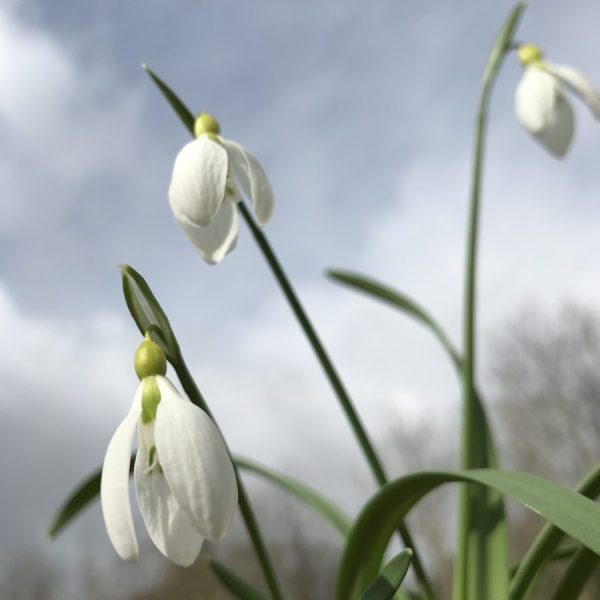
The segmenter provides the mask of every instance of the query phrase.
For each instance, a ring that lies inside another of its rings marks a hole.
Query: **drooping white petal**
[[[181,396],[165,377],[156,377],[161,394],[161,401],[158,406],[155,433],[156,448],[166,480],[179,506],[199,534],[213,542],[222,538],[228,529],[237,507],[237,482],[231,461],[220,432],[206,413]]]
[[[122,559],[132,562],[136,561],[139,554],[137,541],[133,524],[129,493],[129,472],[131,451],[133,438],[141,412],[141,396],[142,386],[139,385],[132,408],[114,433],[108,447],[104,460],[102,472],[100,493],[102,510],[109,537],[117,553]]]
[[[178,221],[183,218],[195,225],[204,227],[210,224],[217,214],[225,196],[225,191],[228,168],[228,158],[226,150],[219,144],[206,136],[201,137],[185,145],[176,158],[169,190],[170,205]]]
[[[573,111],[567,100],[561,94],[557,99],[552,121],[548,122],[545,127],[533,136],[551,153],[557,157],[562,157],[566,152],[572,139],[574,131],[574,116]]]
[[[204,540],[195,530],[179,507],[158,464],[149,469],[148,461],[150,457],[147,449],[140,446],[136,457],[134,473],[138,502],[145,525],[152,540],[161,553],[176,564],[186,567],[191,565],[199,555]]]
[[[271,217],[274,207],[274,198],[271,186],[265,173],[257,159],[250,153],[235,142],[225,139],[224,144],[228,152],[231,166],[236,177],[240,183],[245,194],[251,199],[256,216],[260,225],[265,225]]]
[[[600,92],[596,90],[589,80],[581,73],[577,70],[567,66],[546,63],[546,66],[552,74],[558,78],[578,95],[589,108],[597,120],[600,120]]]
[[[546,128],[549,123],[555,120],[554,115],[557,97],[560,93],[559,85],[556,79],[549,73],[539,68],[531,67],[525,69],[524,73],[517,87],[515,97],[515,108],[518,121],[529,133],[534,135]]]
[[[226,198],[223,202],[219,211],[208,226],[202,227],[196,225],[182,216],[176,219],[190,241],[196,248],[204,260],[210,264],[218,264],[235,246],[239,229],[239,219],[237,207],[235,203]]]

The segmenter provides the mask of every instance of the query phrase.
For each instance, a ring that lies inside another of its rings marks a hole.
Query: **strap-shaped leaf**
[[[358,597],[377,574],[385,551],[398,521],[406,516],[407,512],[424,496],[441,485],[452,482],[481,484],[494,489],[529,508],[596,553],[600,553],[600,506],[582,495],[551,482],[529,474],[488,469],[466,470],[468,471],[425,472],[413,474],[390,483],[374,495],[361,512],[355,522],[345,547],[338,574],[335,600],[351,600]]]
[[[580,547],[575,554],[572,560],[561,578],[557,587],[552,595],[551,600],[571,600],[579,598],[587,582],[597,568],[600,558],[597,554],[584,547]]]
[[[48,536],[52,538],[56,537],[66,526],[73,519],[81,512],[99,495],[102,469],[98,468],[75,489],[57,512],[50,525],[48,531]],[[133,473],[135,455],[133,455],[130,464],[130,474]]]
[[[152,337],[162,348],[171,364],[177,360],[179,353],[178,344],[169,322],[168,318],[142,275],[129,265],[121,265],[122,283],[125,300],[130,313],[143,336],[149,331]]]
[[[410,565],[412,557],[412,549],[404,549],[390,561],[386,565],[361,596],[359,600],[392,600],[404,579]]]
[[[195,120],[194,116],[172,90],[169,86],[164,83],[146,64],[142,64],[142,68],[145,70],[162,93],[167,101],[172,107],[190,133],[194,135],[194,126]]]
[[[234,457],[234,462],[238,468],[251,472],[275,484],[290,493],[324,519],[345,538],[351,529],[352,522],[343,512],[330,501],[308,486],[298,481],[263,466],[256,462],[243,457]],[[91,503],[100,494],[101,466],[84,480],[71,494],[56,514],[48,531],[48,535],[53,538],[73,519]],[[131,459],[130,473],[132,473],[135,456],[134,454]]]
[[[211,560],[210,563],[212,570],[221,583],[233,596],[239,600],[267,600],[267,598],[256,590],[245,581],[221,563],[215,560]]]
[[[564,532],[549,523],[545,525],[530,546],[526,554],[521,561],[511,581],[510,588],[510,600],[517,600],[526,599],[536,579],[547,561],[551,560],[565,536]],[[594,469],[585,476],[576,488],[577,492],[589,498],[596,498],[600,493],[600,463]]]
[[[494,490],[474,487],[468,491],[473,499],[474,511],[472,517],[473,529],[481,535],[480,547],[486,547],[485,556],[487,560],[487,576],[480,578],[485,580],[487,588],[481,595],[493,594],[498,598],[503,598],[507,595],[508,577],[507,531],[503,513],[502,499]],[[456,370],[458,377],[462,379],[463,358],[455,348],[443,329],[425,309],[406,295],[370,278],[354,273],[332,270],[327,273],[333,279],[394,307],[426,326],[440,342],[450,358]],[[473,428],[477,433],[474,446],[478,466],[496,468],[497,464],[495,448],[484,407],[478,392],[474,390]]]
[[[263,466],[244,457],[236,456],[234,460],[236,464],[240,469],[254,473],[274,483],[286,491],[290,493],[332,525],[345,539],[349,533],[352,522],[341,510],[330,501],[317,492],[304,484],[285,475]]]
[[[328,270],[327,275],[334,280],[340,282],[351,288],[383,301],[402,311],[423,324],[433,332],[449,355],[452,361],[458,369],[462,369],[462,359],[443,330],[428,312],[416,302],[406,295],[384,284],[359,274],[336,270]]]

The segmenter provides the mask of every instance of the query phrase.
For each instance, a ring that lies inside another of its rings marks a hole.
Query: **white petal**
[[[545,64],[551,73],[557,77],[577,94],[591,110],[596,119],[600,120],[600,92],[596,90],[586,77],[578,71],[570,67],[561,65]]]
[[[223,143],[227,149],[232,169],[244,192],[252,201],[254,211],[260,225],[265,225],[271,217],[274,207],[274,198],[271,186],[261,166],[255,157],[237,143],[226,139]]]
[[[237,507],[237,484],[234,470],[227,449],[219,431],[207,414],[187,400],[182,398],[169,381],[163,377],[156,377],[161,393],[161,401],[158,406],[155,432],[156,448],[166,480],[180,508],[186,515],[198,533],[212,542],[218,541],[226,534]]]
[[[183,218],[197,226],[207,226],[214,219],[222,204],[225,194],[226,180],[228,168],[228,158],[226,150],[219,144],[205,136],[201,137],[185,145],[176,158],[169,190],[169,198],[171,207],[177,219]]]
[[[560,87],[556,79],[549,73],[539,68],[532,67],[526,68],[516,90],[515,103],[516,115],[521,125],[531,134],[536,134],[543,130],[549,122],[553,122],[557,96],[560,92]]]
[[[567,100],[560,94],[556,102],[553,120],[546,125],[546,127],[534,136],[547,150],[557,157],[562,157],[566,152],[572,139],[574,131],[574,118],[573,111]]]
[[[110,539],[116,551],[122,559],[132,562],[136,561],[139,555],[131,511],[129,492],[129,472],[132,441],[140,415],[141,385],[139,385],[133,407],[118,427],[109,444],[104,460],[102,472],[100,493],[102,509],[107,530]]]
[[[197,533],[179,507],[159,466],[144,474],[148,464],[148,454],[145,448],[139,448],[136,458],[134,473],[138,502],[143,519],[149,534],[156,547],[169,559],[178,565],[186,567],[191,565],[199,555],[204,539]]]
[[[223,202],[219,211],[210,224],[205,227],[197,226],[183,217],[176,219],[190,241],[196,248],[204,260],[210,264],[216,264],[222,260],[224,256],[234,249],[237,239],[239,228],[239,218],[237,205],[227,198]]]

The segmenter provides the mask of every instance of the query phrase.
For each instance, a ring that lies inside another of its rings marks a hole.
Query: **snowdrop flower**
[[[574,118],[573,111],[563,92],[566,87],[580,97],[596,118],[600,121],[600,94],[580,72],[568,66],[552,64],[544,61],[540,49],[532,45],[521,45],[518,51],[519,59],[525,70],[516,90],[515,105],[517,117],[521,125],[553,155],[561,157],[566,153],[574,133]]]
[[[237,204],[241,199],[238,183],[243,192],[251,201],[258,223],[262,226],[270,219],[274,205],[273,193],[267,177],[256,158],[238,144],[220,137],[220,126],[214,118],[202,112],[195,121],[195,140],[185,145],[176,158],[169,190],[169,201],[176,220],[206,262],[213,265],[219,262],[235,247],[239,225],[239,218]]]
[[[138,502],[144,523],[154,544],[168,559],[181,566],[190,566],[199,555],[204,538],[215,543],[226,534],[237,507],[237,486],[235,473],[226,447],[219,431],[207,414],[181,395],[166,377],[166,360],[161,348],[147,337],[136,352],[135,369],[141,381],[132,406],[110,441],[104,460],[101,483],[101,503],[108,535],[116,551],[123,560],[134,562],[138,559],[138,546],[134,529],[129,494],[129,471],[132,442],[137,428],[139,445],[135,461],[134,476]]]

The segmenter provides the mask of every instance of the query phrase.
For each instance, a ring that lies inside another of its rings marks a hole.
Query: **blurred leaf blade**
[[[342,537],[347,537],[351,528],[352,522],[341,510],[330,501],[311,488],[300,482],[248,459],[244,457],[236,456],[233,460],[240,469],[251,472],[264,478],[272,482],[294,496],[320,516],[339,532]]]
[[[386,303],[400,310],[421,323],[431,330],[441,343],[455,365],[460,369],[461,359],[443,330],[424,308],[405,294],[363,275],[339,270],[330,270],[326,273],[331,279]]]
[[[211,569],[220,582],[233,596],[239,600],[268,600],[265,596],[258,592],[245,581],[220,562],[213,559],[210,562]]]
[[[492,488],[529,508],[596,553],[600,553],[600,505],[573,491],[535,476],[523,473],[502,471],[491,469],[477,469],[462,471],[416,473],[391,482],[374,495],[361,512],[355,522],[344,551],[338,573],[336,595],[336,600],[345,600],[356,598],[377,574],[384,554],[397,522],[422,498],[429,492],[446,483],[476,483]]]
[[[148,65],[142,63],[142,67],[157,86],[167,101],[181,120],[190,133],[194,136],[194,128],[195,118],[192,113],[179,98],[168,85],[161,80]]]
[[[96,499],[100,492],[100,488],[102,471],[102,467],[99,467],[74,489],[52,520],[48,530],[48,536],[53,539],[78,515],[92,502]],[[135,455],[132,455],[130,465],[130,475],[133,471]]]
[[[412,550],[408,549],[404,549],[390,561],[386,565],[360,597],[360,600],[392,600],[399,588],[406,575],[412,559]]]

